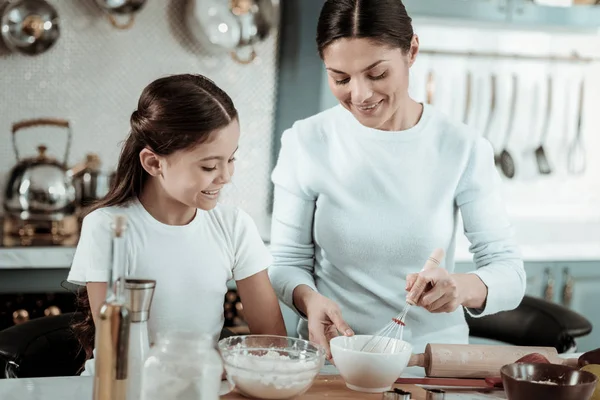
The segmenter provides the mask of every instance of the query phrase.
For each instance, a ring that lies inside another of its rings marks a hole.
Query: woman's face
[[[408,93],[409,69],[412,65],[418,51],[418,38],[414,36],[409,53],[405,53],[399,48],[393,48],[362,38],[340,39],[330,44],[323,52],[323,58],[328,74],[328,80],[331,91],[341,104],[352,113],[359,122],[367,127],[384,130],[397,130],[397,124],[395,120],[402,109],[408,104],[409,98]]]

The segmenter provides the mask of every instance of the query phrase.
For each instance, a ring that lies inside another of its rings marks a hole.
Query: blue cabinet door
[[[537,4],[531,0],[511,0],[509,16],[509,21],[513,24],[528,27],[535,29],[540,28],[564,28],[570,30],[583,30],[596,29],[600,27],[600,5],[575,5],[568,7],[561,7],[541,5]]]
[[[590,335],[577,339],[578,351],[589,351],[600,347],[600,307],[598,303],[600,299],[600,261],[594,262],[557,263],[557,268],[561,274],[560,284],[558,293],[561,304],[568,307],[587,318],[591,322],[593,329]]]
[[[408,12],[411,17],[415,18],[419,17],[453,19],[486,22],[506,22],[508,19],[508,0],[403,0]]]
[[[527,275],[527,280],[526,295],[554,302],[558,300],[557,292],[556,288],[558,284],[557,279],[558,278],[555,266],[551,263],[526,263],[525,267]]]
[[[586,30],[600,28],[600,5],[574,5],[570,7],[561,7],[541,5],[531,0],[402,0],[412,18],[430,18],[440,20],[456,20],[487,23],[491,22],[504,23],[518,27],[526,27],[534,29],[557,28],[564,28],[570,30]]]

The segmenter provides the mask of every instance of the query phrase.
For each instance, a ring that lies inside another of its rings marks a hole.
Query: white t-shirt
[[[116,214],[126,215],[128,221],[125,239],[127,245],[128,273],[131,278],[152,279],[157,281],[148,323],[150,342],[154,341],[156,332],[172,330],[200,331],[218,337],[224,322],[224,297],[227,291],[227,280],[242,280],[270,267],[272,259],[251,217],[239,208],[221,204],[209,211],[198,209],[194,220],[184,226],[173,226],[164,224],[154,219],[136,198],[125,206],[111,207],[95,210],[84,218],[79,241],[68,277],[69,282],[83,286],[88,282],[107,282],[111,266],[110,252],[112,237],[111,224]],[[93,359],[86,363],[85,374],[93,373]]]

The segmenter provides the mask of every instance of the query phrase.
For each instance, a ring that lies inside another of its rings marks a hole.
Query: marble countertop
[[[18,247],[12,248],[0,247],[0,269],[69,269],[76,248],[70,247]],[[586,261],[595,261],[600,260],[600,240],[596,242],[533,244],[520,246],[522,255],[525,262],[548,262],[563,261],[567,262]],[[468,250],[468,242],[459,240],[456,248],[455,261],[460,263],[465,262],[472,262],[472,255]]]
[[[570,262],[600,260],[600,217],[588,220],[579,220],[563,219],[559,221],[548,221],[543,219],[531,220],[520,220],[515,223],[516,240],[518,244],[525,262],[552,262],[559,261]],[[51,269],[59,268],[69,269],[76,248],[71,246],[57,247],[0,247],[0,269]],[[455,258],[456,262],[472,262],[472,255],[469,251],[470,244],[464,234],[459,233],[457,237]],[[268,246],[270,238],[266,236],[262,238]],[[458,226],[463,226],[461,221]]]
[[[69,269],[76,248],[68,247],[42,247],[30,248],[26,247],[14,248],[5,248],[0,248],[0,269]],[[588,243],[557,244],[521,246],[521,251],[524,262],[587,261],[595,261],[600,260],[600,242]],[[468,244],[463,246],[457,246],[455,260],[459,263],[473,261],[473,256],[468,249]]]

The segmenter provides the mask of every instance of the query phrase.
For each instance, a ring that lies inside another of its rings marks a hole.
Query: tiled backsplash
[[[240,114],[242,130],[236,173],[225,201],[234,201],[252,215],[263,233],[268,231],[269,175],[273,161],[272,151],[276,82],[277,29],[273,30],[271,36],[257,47],[258,58],[250,65],[238,65],[226,54],[215,56],[206,53],[190,34],[185,22],[186,0],[148,1],[137,17],[131,30],[116,30],[92,0],[60,0],[51,2],[58,12],[61,20],[61,37],[50,51],[33,57],[10,53],[2,47],[0,51],[2,70],[0,77],[0,121],[0,187],[4,188],[9,169],[16,163],[9,137],[11,124],[16,121],[40,117],[66,118],[72,122],[73,136],[69,165],[82,160],[87,152],[95,152],[100,156],[105,170],[112,170],[116,164],[121,143],[128,131],[129,118],[145,85],[161,76],[178,73],[201,73],[212,79],[232,96]],[[48,144],[48,152],[59,158],[64,154],[65,133],[56,128],[40,128],[19,131],[17,141],[22,156],[34,155],[38,144]]]

